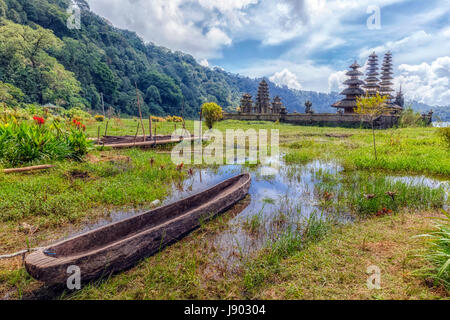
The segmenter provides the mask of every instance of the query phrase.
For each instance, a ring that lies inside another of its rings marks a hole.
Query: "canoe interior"
[[[225,181],[205,191],[169,205],[158,208],[141,214],[88,232],[79,236],[64,241],[47,248],[47,252],[49,252],[49,256],[57,258],[68,257],[77,255],[87,251],[91,251],[102,247],[159,225],[181,216],[194,209],[212,201],[222,193],[234,185],[238,186],[246,182],[249,178],[249,174],[243,174]]]

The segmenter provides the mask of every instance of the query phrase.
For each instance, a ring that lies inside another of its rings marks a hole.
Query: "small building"
[[[243,95],[241,101],[241,106],[240,108],[242,113],[252,113],[253,111],[253,105],[252,96],[249,94],[247,93]]]
[[[282,102],[280,97],[278,96],[276,96],[273,101],[272,104],[272,113],[275,114],[282,114],[286,113],[286,109]]]

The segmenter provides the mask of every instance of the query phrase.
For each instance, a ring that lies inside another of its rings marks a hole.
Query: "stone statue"
[[[305,113],[308,114],[312,114],[315,112],[312,109],[312,104],[308,99],[305,103]]]

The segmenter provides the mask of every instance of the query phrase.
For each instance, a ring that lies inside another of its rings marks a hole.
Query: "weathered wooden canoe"
[[[140,260],[157,252],[167,245],[176,241],[198,227],[202,221],[206,221],[218,214],[228,209],[247,195],[251,181],[250,174],[243,174],[227,180],[205,191],[179,201],[127,219],[97,229],[39,250],[27,256],[25,260],[26,269],[31,276],[50,285],[59,284],[65,284],[69,276],[68,271],[68,266],[78,266],[81,271],[81,281],[86,282],[130,267]]]
[[[164,145],[174,143],[178,143],[182,141],[193,141],[199,138],[194,136],[188,137],[180,137],[176,139],[172,139],[172,136],[168,135],[166,136],[155,136],[151,137],[147,136],[144,142],[143,136],[134,137],[136,136],[105,136],[95,145],[100,146],[109,147],[115,149],[134,148],[132,147],[146,148],[153,147],[159,145]]]

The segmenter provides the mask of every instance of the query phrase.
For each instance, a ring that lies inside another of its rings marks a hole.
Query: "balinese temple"
[[[252,97],[249,93],[245,93],[242,97],[241,102],[240,109],[242,113],[270,114],[287,114],[286,108],[283,104],[279,96],[274,97],[273,102],[270,102],[269,88],[267,82],[263,79],[260,84],[258,89],[257,100],[255,105],[253,104]]]
[[[273,99],[272,106],[272,113],[277,114],[284,114],[286,113],[286,109],[282,102],[280,97],[278,96],[277,96]]]
[[[358,78],[364,74],[358,70],[361,66],[355,61],[350,67],[351,70],[345,74],[351,78],[347,80],[343,83],[349,87],[339,94],[347,96],[346,98],[333,104],[332,106],[339,109],[344,111],[344,113],[349,114],[354,113],[354,110],[357,106],[357,97],[364,95],[365,91],[359,87],[366,83]]]
[[[269,94],[269,88],[267,82],[263,79],[260,84],[258,90],[256,101],[256,113],[265,114],[266,114],[271,112],[271,106]]]
[[[366,89],[366,94],[370,96],[375,96],[378,91],[379,91],[380,87],[378,84],[380,80],[376,77],[379,76],[378,69],[378,56],[377,56],[374,51],[369,57],[369,58],[367,62],[367,70],[366,74],[367,76],[365,80],[365,84],[364,88]]]
[[[392,103],[392,99],[394,98],[391,93],[395,90],[392,87],[393,83],[390,81],[393,80],[392,74],[393,76],[392,59],[392,53],[388,52],[385,55],[382,67],[382,73],[379,92],[381,96],[387,96],[388,98],[387,102],[390,106]]]
[[[241,112],[246,113],[252,113],[253,111],[253,104],[252,97],[250,94],[246,93],[247,94],[244,94],[241,100]]]

